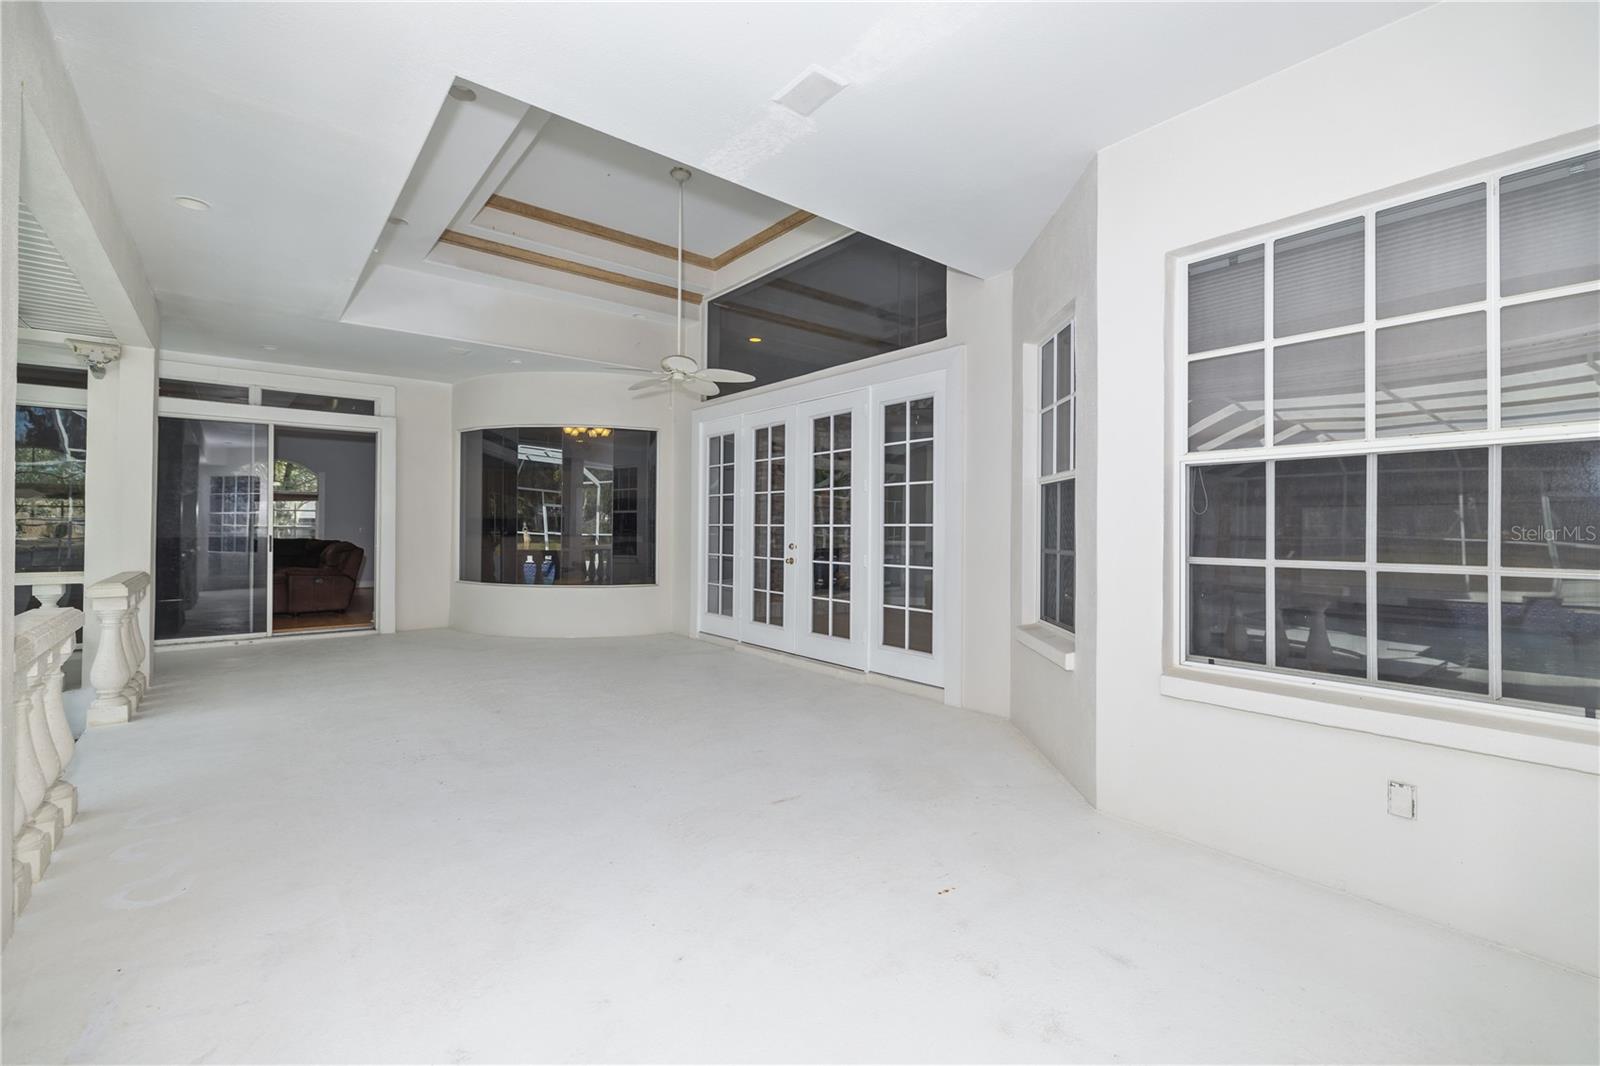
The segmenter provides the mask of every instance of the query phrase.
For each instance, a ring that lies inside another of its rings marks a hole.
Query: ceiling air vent
[[[811,66],[774,98],[774,102],[789,109],[802,116],[810,116],[848,84],[842,79],[815,66]]]

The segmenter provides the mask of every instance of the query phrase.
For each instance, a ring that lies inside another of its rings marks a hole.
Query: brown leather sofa
[[[274,612],[296,614],[348,610],[354,597],[364,560],[364,550],[352,542],[293,538],[275,538],[273,543],[274,561],[273,582]]]

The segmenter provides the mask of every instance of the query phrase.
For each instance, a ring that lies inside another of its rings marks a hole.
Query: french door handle
[[[792,556],[789,556],[785,561],[787,565],[794,565],[796,559]]]

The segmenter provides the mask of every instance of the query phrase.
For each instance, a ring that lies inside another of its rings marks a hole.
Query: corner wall
[[[1419,915],[1586,972],[1596,973],[1600,925],[1600,788],[1595,775],[1169,698],[1161,693],[1164,641],[1158,604],[1173,612],[1172,591],[1165,586],[1168,270],[1173,252],[1594,127],[1600,119],[1595,83],[1600,37],[1594,5],[1439,4],[1107,148],[1100,154],[1097,258],[1099,477],[1093,520],[1099,531],[1097,635],[1097,799],[1102,809]],[[1419,786],[1419,818],[1404,822],[1385,813],[1385,786],[1390,777]]]
[[[1097,798],[1095,676],[1097,642],[1095,561],[1098,531],[1094,522],[1100,440],[1095,401],[1098,380],[1095,287],[1098,167],[1092,162],[1013,272],[1011,365],[1014,403],[1011,462],[1013,484],[1011,581],[1018,601],[1007,628],[1013,721],[1092,804]],[[1024,453],[1024,428],[1038,413],[1022,408],[1025,378],[1037,371],[1024,356],[1023,345],[1040,343],[1071,314],[1077,367],[1077,543],[1076,658],[1072,671],[1009,638],[1011,629],[1030,616],[1025,607],[1039,594],[1025,575],[1032,572],[1023,564],[1038,547],[1034,527],[1036,482],[1024,476],[1030,465]]]

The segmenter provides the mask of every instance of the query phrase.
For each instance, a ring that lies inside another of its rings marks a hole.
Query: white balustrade
[[[140,609],[149,592],[150,576],[143,572],[124,572],[86,589],[86,605],[98,620],[99,642],[88,680],[97,694],[88,711],[88,723],[92,726],[130,721],[149,685],[143,668],[145,648],[140,621]]]
[[[13,714],[16,741],[12,831],[14,839],[14,908],[19,911],[30,895],[31,884],[42,877],[66,827],[76,819],[77,790],[62,774],[73,755],[74,745],[63,702],[63,666],[74,651],[76,633],[83,623],[83,612],[73,608],[45,607],[17,616],[14,646],[15,684]]]

